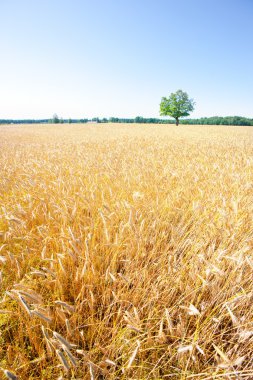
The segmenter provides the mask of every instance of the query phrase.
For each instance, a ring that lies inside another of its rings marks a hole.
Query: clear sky
[[[192,117],[239,115],[253,118],[253,0],[35,0],[0,0],[0,44],[1,48],[0,71],[0,118],[50,118],[55,113],[64,118],[105,117],[115,116],[124,117],[158,117],[160,99],[179,89],[186,91],[196,102],[196,107]]]

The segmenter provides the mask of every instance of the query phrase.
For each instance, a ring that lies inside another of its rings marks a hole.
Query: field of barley
[[[0,378],[19,379],[149,380],[154,379],[253,379],[253,127],[98,124],[71,125],[14,125],[0,126]]]

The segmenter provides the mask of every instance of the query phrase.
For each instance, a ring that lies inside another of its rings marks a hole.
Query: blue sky
[[[253,0],[36,0],[0,0],[0,40],[1,46],[0,73],[0,118],[47,118],[56,113],[61,117],[108,117],[112,116],[127,117],[143,116],[158,117],[161,97],[166,96],[180,88],[185,91],[197,102],[192,117],[220,115],[241,115],[253,118]]]

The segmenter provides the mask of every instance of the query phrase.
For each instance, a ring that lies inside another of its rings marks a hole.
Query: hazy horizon
[[[57,116],[59,120],[74,120],[72,121],[79,120],[87,119],[90,121],[95,118],[97,118],[96,116],[89,117],[89,118],[85,116],[85,115],[79,118],[77,117],[73,117],[63,118],[57,114],[55,115],[50,116],[52,117],[31,118],[23,117],[25,118],[0,118],[0,120],[6,120],[21,121],[30,120],[39,121],[43,120],[47,121],[48,120],[53,119],[54,116]],[[110,118],[118,118],[119,120],[128,119],[133,119],[133,120],[138,117],[142,117],[145,119],[152,119],[154,118],[162,120],[170,120],[174,121],[173,117],[169,116],[159,116],[155,117],[151,116],[144,117],[141,115],[137,115],[134,117],[115,116],[111,117],[103,117],[105,116],[98,117],[99,120],[105,119],[109,122],[110,122]],[[204,116],[194,117],[190,115],[191,116],[185,117],[181,117],[180,120],[194,119],[215,118],[220,118],[237,117],[249,119],[253,120],[253,117],[246,117],[243,115],[226,115],[222,116],[218,115],[208,116],[209,117]]]
[[[252,66],[253,52],[252,46],[253,30],[252,16],[253,4],[250,0],[230,0],[219,1],[183,0],[175,2],[168,0],[145,1],[145,5],[131,0],[125,2],[110,0],[106,2],[98,0],[92,2],[77,0],[70,2],[66,0],[35,2],[31,0],[7,1],[3,0],[0,4],[2,19],[0,27],[2,38],[2,58],[0,64],[0,119],[50,119],[54,113],[63,118],[79,118],[106,117],[133,118],[137,116],[160,118],[159,105],[161,98],[179,89],[187,92],[196,102],[195,111],[188,117],[195,118],[217,116],[240,116],[252,118],[253,88]]]

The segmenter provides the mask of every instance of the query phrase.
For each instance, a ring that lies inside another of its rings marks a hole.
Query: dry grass
[[[253,128],[240,127],[119,125],[60,125],[56,126],[9,126],[0,128],[0,259],[1,281],[0,323],[0,358],[1,376],[8,378],[35,379],[253,379],[253,290],[253,220]]]

